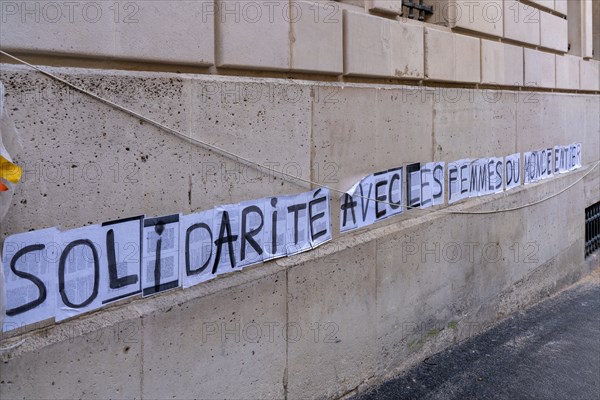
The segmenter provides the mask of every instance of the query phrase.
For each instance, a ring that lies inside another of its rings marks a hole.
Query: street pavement
[[[481,335],[473,337],[427,359],[402,375],[354,398],[354,400],[387,399],[426,399],[430,400],[469,399],[497,399],[600,400],[600,290],[599,275],[595,273],[584,282],[507,319]]]

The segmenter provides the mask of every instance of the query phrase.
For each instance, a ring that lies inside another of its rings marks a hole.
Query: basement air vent
[[[415,19],[415,15],[419,21],[424,21],[425,17],[425,14],[433,14],[433,7],[423,4],[423,0],[403,0],[403,6],[409,9],[408,19]],[[415,13],[416,10],[416,15]]]
[[[597,250],[600,249],[600,202],[599,202],[585,209],[585,257],[588,257]]]

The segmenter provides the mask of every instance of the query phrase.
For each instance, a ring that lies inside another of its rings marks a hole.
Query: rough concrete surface
[[[355,400],[383,399],[554,399],[597,399],[600,395],[600,270],[580,284],[561,293],[527,310],[514,315],[483,334],[471,338],[429,358],[399,377],[356,397]]]
[[[573,283],[592,270],[583,264],[584,207],[599,200],[598,170],[579,182],[599,158],[598,96],[579,94],[533,93],[352,83],[329,83],[277,79],[51,68],[57,74],[196,138],[237,151],[252,160],[275,163],[274,167],[344,190],[361,176],[412,161],[497,156],[575,142],[583,143],[583,168],[542,182],[439,209],[416,210],[343,236],[334,230],[334,240],[314,251],[265,263],[185,290],[175,290],[149,299],[131,299],[59,324],[48,322],[2,340],[1,347],[15,347],[0,354],[0,398],[153,398],[157,397],[300,398],[337,398],[392,376],[468,336],[465,330],[474,323],[483,328]],[[64,88],[22,67],[2,65],[0,78],[7,84],[6,109],[23,134],[25,175],[13,198],[13,213],[0,225],[0,236],[56,225],[66,229],[137,214],[162,215],[171,212],[185,213],[272,194],[290,194],[307,189],[299,184],[259,175],[252,168],[236,171],[240,164]],[[448,210],[496,210],[525,205],[571,187],[554,198],[516,212],[474,216],[448,215]],[[332,222],[337,225],[337,207],[332,207]],[[263,333],[257,343],[257,328]],[[340,205],[332,194],[332,205]]]

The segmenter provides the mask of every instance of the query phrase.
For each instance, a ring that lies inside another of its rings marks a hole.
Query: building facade
[[[54,227],[66,230],[136,215],[158,216],[194,212],[263,197],[293,195],[326,186],[331,189],[332,240],[314,251],[267,262],[183,290],[177,289],[150,298],[127,298],[110,306],[58,323],[48,320],[3,334],[0,370],[1,398],[337,398],[358,392],[483,329],[522,308],[573,283],[598,266],[598,254],[585,257],[585,209],[600,202],[600,2],[589,0],[454,0],[234,1],[0,1],[0,49],[109,101],[101,102],[4,54],[0,58],[0,79],[6,88],[4,110],[21,135],[22,150],[15,160],[24,170],[0,229],[1,240],[17,233]],[[424,210],[416,209],[349,233],[340,233],[340,195],[366,175],[410,164],[506,156],[572,144],[581,143],[581,168],[512,190]],[[124,108],[164,126],[138,118]]]

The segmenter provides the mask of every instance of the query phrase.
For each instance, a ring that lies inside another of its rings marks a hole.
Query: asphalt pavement
[[[425,399],[432,400],[497,399],[600,400],[600,285],[597,276],[552,297],[525,311],[515,314],[481,335],[471,338],[429,358],[404,374],[354,398],[354,400],[381,399]]]

